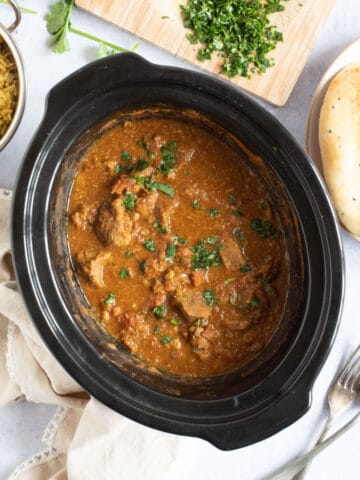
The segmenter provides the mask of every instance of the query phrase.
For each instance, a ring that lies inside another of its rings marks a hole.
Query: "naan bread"
[[[319,140],[325,179],[340,220],[343,225],[356,239],[360,241],[360,63],[350,65],[337,74],[329,86],[322,105],[319,124]]]

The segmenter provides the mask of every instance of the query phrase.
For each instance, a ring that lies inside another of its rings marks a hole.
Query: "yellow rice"
[[[7,130],[13,117],[17,102],[18,88],[18,81],[16,67],[10,52],[8,48],[0,36],[0,138],[2,138]]]

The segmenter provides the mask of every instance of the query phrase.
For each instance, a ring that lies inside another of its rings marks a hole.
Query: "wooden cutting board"
[[[337,0],[290,0],[284,3],[285,11],[272,15],[271,22],[283,33],[284,39],[270,55],[275,59],[275,66],[271,68],[263,75],[256,75],[251,80],[239,76],[230,80],[226,77],[221,76],[225,79],[242,87],[248,91],[278,106],[283,106],[288,99],[298,79],[319,34],[336,1]],[[187,30],[183,26],[179,5],[187,2],[185,0],[75,0],[78,6],[166,50],[179,57],[215,74],[220,74],[220,60],[215,56],[209,61],[203,62],[197,61],[197,53],[198,47],[191,44],[185,37]]]

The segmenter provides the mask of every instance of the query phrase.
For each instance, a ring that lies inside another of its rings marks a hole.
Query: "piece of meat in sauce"
[[[82,273],[88,280],[92,284],[97,287],[101,287],[104,286],[103,275],[104,267],[107,262],[111,257],[111,252],[102,252],[97,254],[93,252],[83,251],[78,254],[75,259],[76,264]]]
[[[203,318],[207,320],[210,316],[212,310],[211,307],[205,304],[204,299],[201,293],[187,290],[183,291],[178,291],[175,297],[177,304],[187,320],[191,321],[195,320],[199,318]]]
[[[85,231],[93,224],[96,217],[98,205],[95,203],[88,205],[84,204],[79,207],[71,216],[71,220],[74,225],[81,230]]]
[[[155,207],[155,212],[156,220],[170,232],[171,226],[171,217],[173,214],[175,209],[178,207],[179,203],[178,201],[169,198],[164,195],[160,195]]]
[[[140,214],[148,219],[151,218],[154,213],[155,205],[159,195],[158,191],[155,190],[145,194],[137,199],[136,204],[136,211]]]
[[[193,348],[193,350],[201,360],[206,360],[210,358],[211,352],[210,350],[211,344],[219,335],[219,333],[212,324],[208,324],[205,326],[194,326],[189,329],[189,335],[190,343]]]
[[[119,195],[123,194],[124,192],[128,192],[132,194],[135,194],[139,192],[142,187],[141,185],[137,184],[136,180],[128,177],[128,175],[121,175],[119,179],[115,181],[112,188],[111,193]]]
[[[238,269],[240,265],[246,263],[246,260],[237,242],[229,237],[225,237],[222,242],[222,247],[219,251],[222,260],[225,267],[232,270]]]
[[[126,210],[121,199],[117,199],[111,204],[110,208],[101,207],[94,225],[95,231],[98,237],[105,245],[126,246],[130,244],[132,238],[133,222]]]

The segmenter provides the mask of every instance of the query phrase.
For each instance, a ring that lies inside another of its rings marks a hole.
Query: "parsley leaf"
[[[275,236],[276,234],[276,230],[272,222],[271,222],[267,220],[261,220],[256,218],[256,219],[251,220],[250,225],[253,230],[259,235],[264,238],[270,238]]]
[[[105,305],[111,305],[115,303],[116,301],[116,295],[113,293],[109,292],[107,299],[104,301]]]
[[[135,169],[136,173],[138,171],[142,171],[146,169],[149,165],[149,161],[148,161],[144,158],[139,158],[136,166]]]
[[[174,198],[174,192],[173,188],[169,185],[160,183],[154,181],[153,177],[142,177],[138,176],[140,177],[135,177],[136,181],[141,184],[145,186],[148,190],[160,190],[171,198]]]
[[[127,151],[123,150],[121,153],[121,160],[124,161],[129,161],[131,158],[131,154]]]
[[[123,202],[124,207],[125,205],[126,210],[130,211],[130,210],[134,209],[137,197],[137,195],[135,194],[131,194],[130,192],[126,192],[125,195]]]
[[[196,200],[193,200],[192,204],[194,209],[197,210],[201,209],[200,208],[200,205],[199,200],[195,199]]]
[[[159,169],[164,175],[168,175],[173,168],[174,168],[175,162],[175,153],[171,152],[169,148],[169,144],[168,142],[167,146],[162,146],[161,149],[162,161],[159,167]]]
[[[69,32],[76,34],[94,41],[99,44],[99,57],[106,56],[110,53],[127,52],[128,50],[120,46],[113,44],[91,34],[79,30],[71,26],[71,15],[75,0],[63,0],[51,5],[49,13],[45,16],[47,31],[51,34],[50,44],[53,48],[53,51],[57,53],[63,53],[70,50],[70,46],[67,36]],[[111,52],[107,51],[105,45],[113,49]],[[135,45],[131,50],[135,50],[138,45]]]
[[[219,214],[219,210],[215,208],[210,208],[209,207],[208,212],[211,218],[212,217],[217,216]]]
[[[215,298],[215,294],[214,290],[208,289],[206,289],[203,293],[203,297],[206,305],[211,306],[214,304]]]
[[[172,243],[169,243],[166,249],[166,252],[167,260],[173,261],[173,260],[175,256],[177,251],[177,247],[176,247],[175,243],[171,242]]]
[[[151,252],[155,252],[156,250],[156,246],[153,240],[149,239],[144,241],[143,245],[145,248],[146,249]]]
[[[219,254],[218,249],[215,248],[209,249],[205,246],[204,242],[197,241],[196,245],[192,248],[193,255],[191,259],[192,267],[194,270],[201,269],[205,269],[209,267],[217,266],[221,265],[221,260]]]
[[[155,317],[159,320],[161,320],[163,319],[166,312],[166,306],[165,304],[163,305],[157,306],[152,309],[152,312]]]
[[[162,338],[161,343],[166,344],[170,343],[172,341],[173,337],[169,335],[164,335]]]
[[[127,268],[126,267],[122,267],[120,271],[119,272],[119,276],[121,279],[125,279],[130,277],[129,272]]]
[[[69,41],[68,43],[67,35],[69,31],[70,23],[70,18],[73,6],[74,6],[74,0],[66,0],[64,1],[60,1],[51,6],[50,12],[46,16],[46,26],[47,30],[52,36],[50,43],[53,47],[53,51],[57,53],[62,53],[70,50]]]
[[[251,267],[250,266],[246,264],[241,264],[239,268],[242,273],[246,273],[250,271],[251,271]]]

